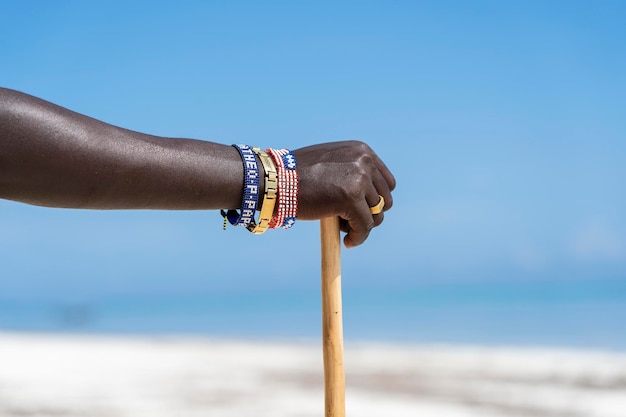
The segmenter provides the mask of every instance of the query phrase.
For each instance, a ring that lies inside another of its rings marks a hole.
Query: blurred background
[[[625,3],[621,2],[543,1],[510,2],[474,1],[217,2],[213,1],[149,2],[22,1],[0,3],[0,85],[28,93],[124,128],[158,135],[293,149],[318,142],[358,139],[369,143],[397,177],[394,206],[363,247],[343,251],[345,339],[492,345],[564,346],[626,351],[623,317],[626,313],[626,117]],[[0,330],[40,332],[195,334],[240,338],[317,339],[320,333],[319,238],[318,222],[298,222],[293,229],[255,236],[238,229],[223,230],[219,212],[101,211],[56,210],[0,200]]]

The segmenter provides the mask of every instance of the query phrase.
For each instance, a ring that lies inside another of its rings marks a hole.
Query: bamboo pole
[[[320,220],[321,248],[322,295],[322,330],[324,365],[325,393],[325,417],[345,417],[345,379],[343,357],[343,336],[341,286],[341,251],[339,217],[330,217]]]

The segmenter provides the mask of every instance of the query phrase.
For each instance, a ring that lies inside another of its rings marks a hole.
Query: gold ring
[[[370,207],[370,211],[372,215],[380,214],[383,210],[383,209],[385,202],[383,196],[379,195],[380,199],[378,203],[374,206]]]

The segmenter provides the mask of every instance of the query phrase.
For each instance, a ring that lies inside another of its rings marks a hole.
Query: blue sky
[[[133,2],[25,1],[0,4],[0,85],[20,90],[116,125],[153,134],[265,146],[294,148],[318,142],[351,139],[366,140],[385,161],[398,179],[394,208],[364,246],[343,252],[345,288],[414,287],[431,282],[454,283],[519,281],[626,280],[626,163],[626,72],[624,3],[455,1],[333,2]],[[0,202],[0,299],[90,299],[108,295],[208,293],[217,289],[319,288],[319,236],[316,222],[299,222],[294,229],[253,236],[242,230],[221,231],[221,219],[217,212],[98,212],[44,209],[6,201]]]

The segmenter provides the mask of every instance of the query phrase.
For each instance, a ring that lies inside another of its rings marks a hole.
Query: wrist
[[[282,228],[287,229],[293,226],[297,218],[298,196],[298,178],[295,155],[287,149],[273,149],[269,148],[265,151],[245,145],[233,145],[239,152],[244,167],[243,182],[243,189],[240,212],[235,209],[221,211],[224,221],[224,229],[227,221],[233,225],[244,226],[253,233],[258,234],[265,232],[269,228]],[[258,212],[258,222],[254,219]]]

